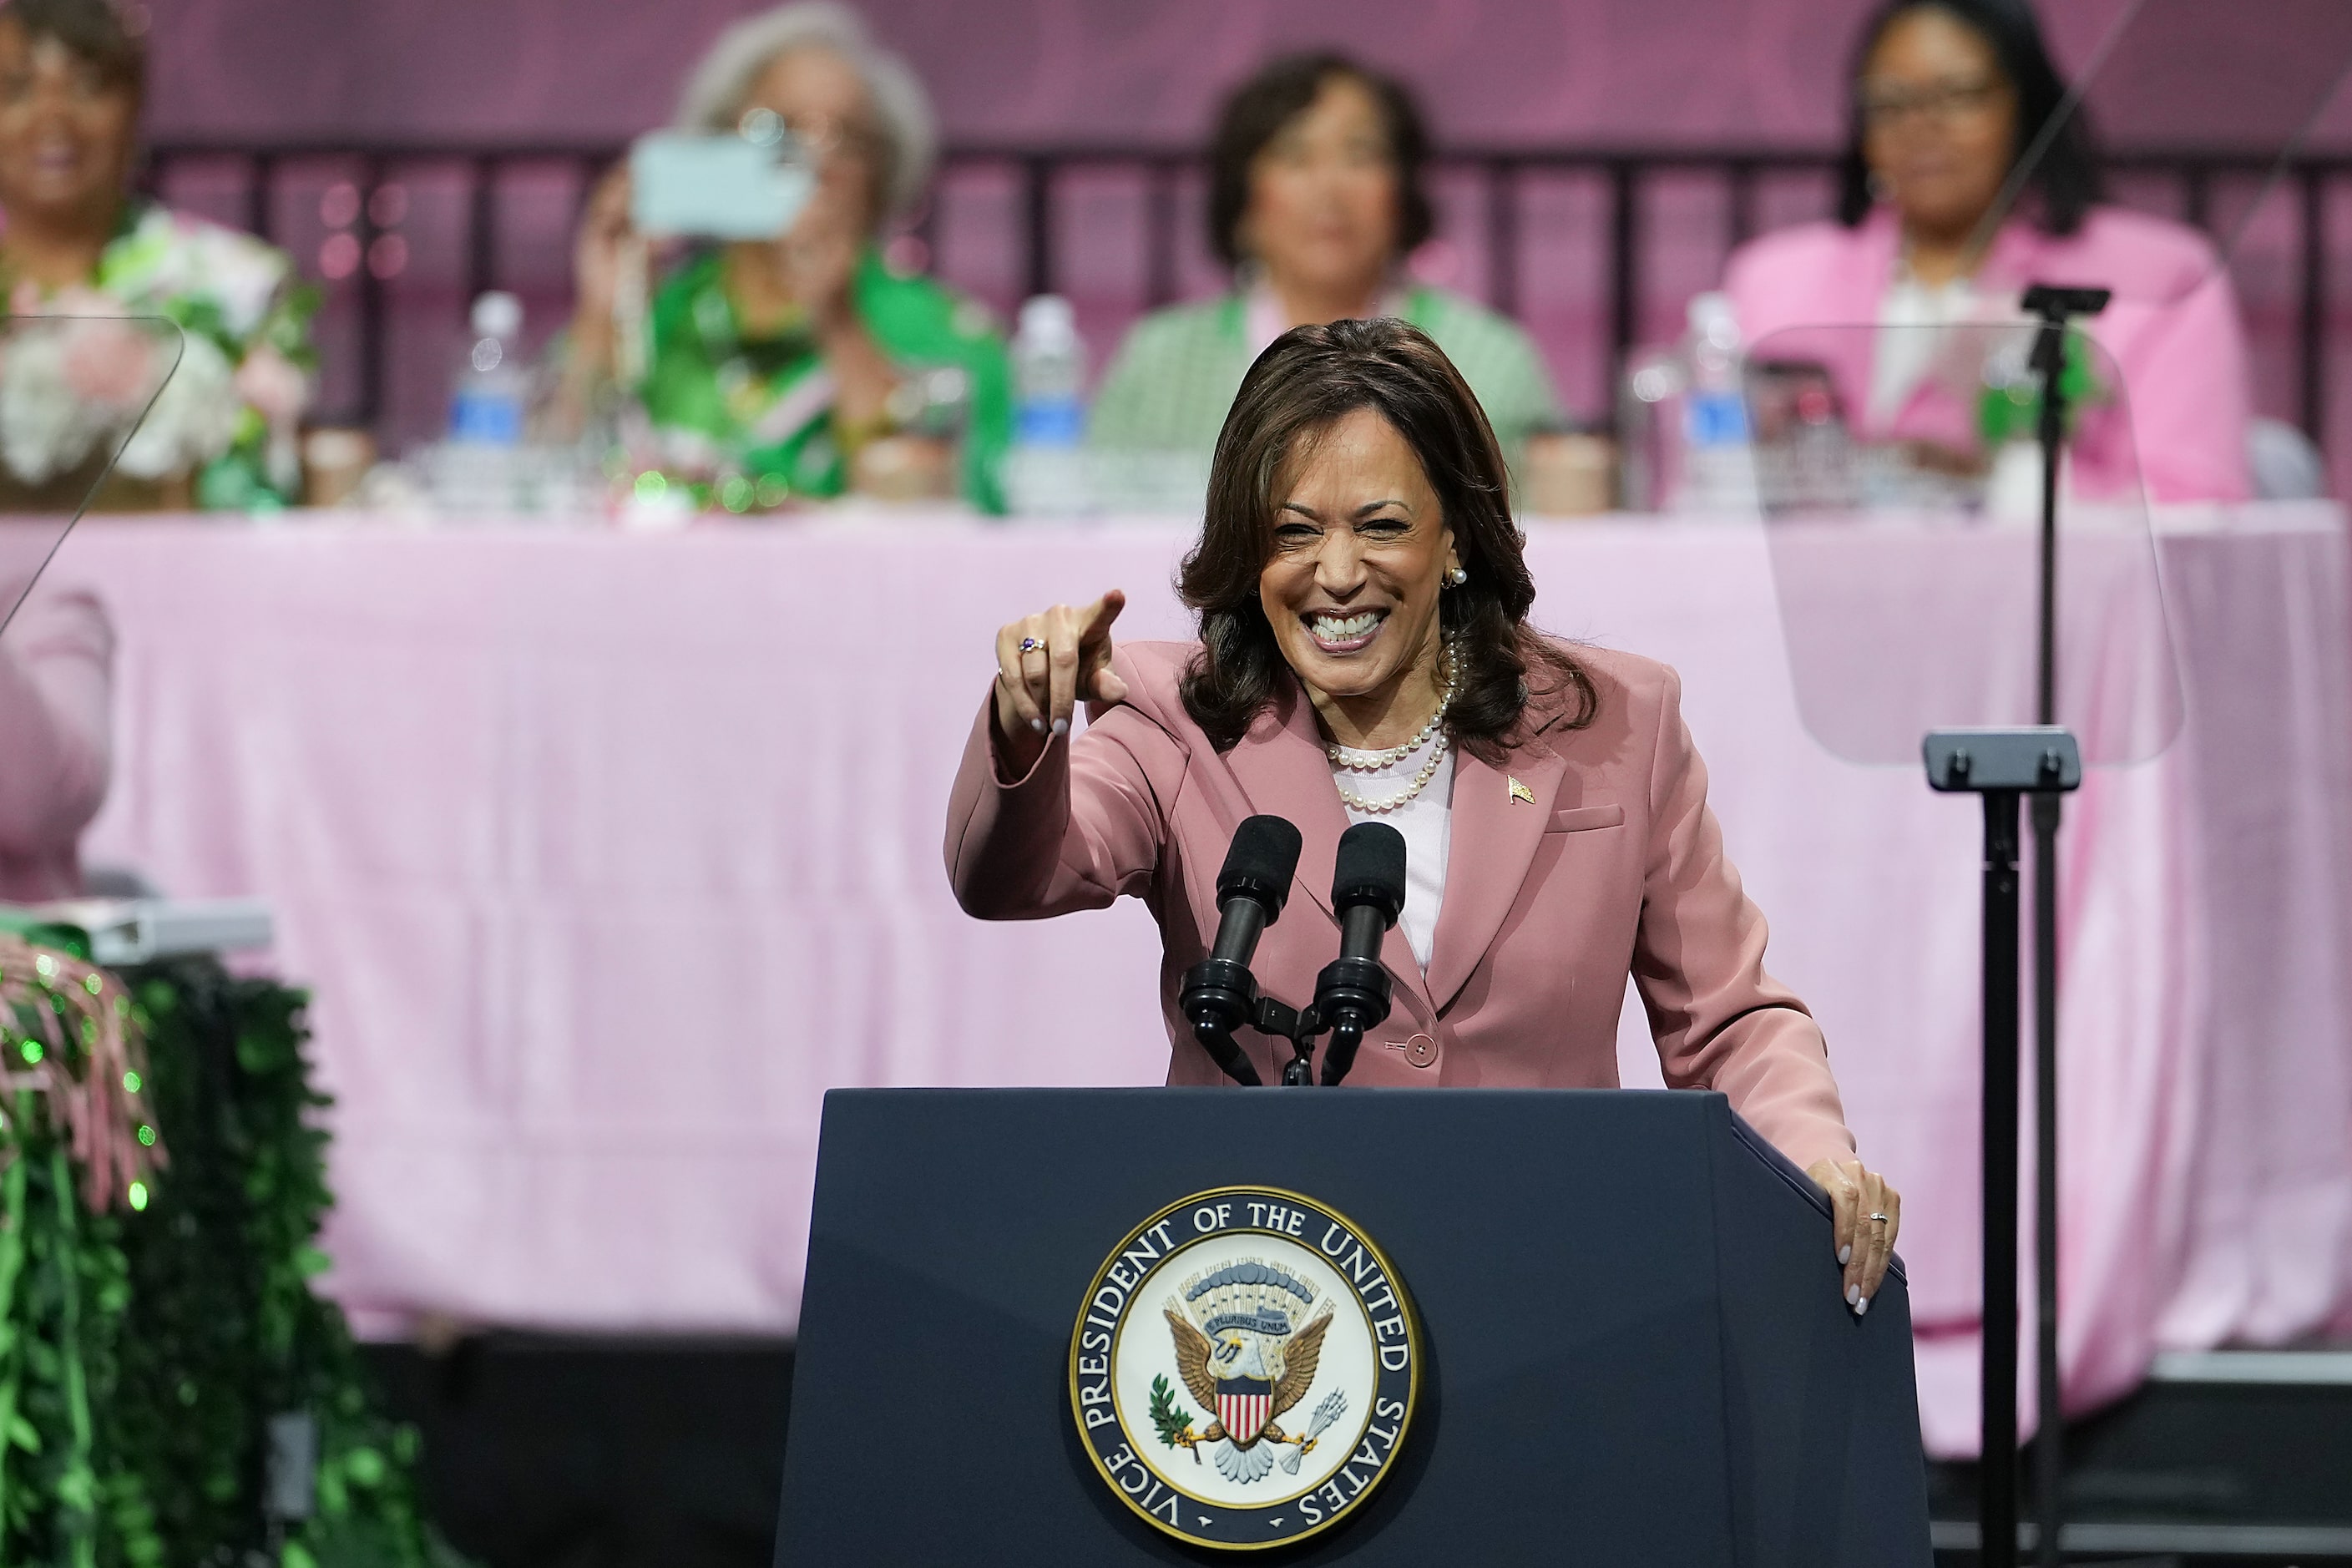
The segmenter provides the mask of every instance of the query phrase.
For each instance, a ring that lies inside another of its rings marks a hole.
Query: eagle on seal
[[[1174,1440],[1199,1458],[1198,1444],[1214,1444],[1217,1467],[1230,1480],[1255,1481],[1274,1468],[1273,1446],[1295,1443],[1303,1456],[1316,1447],[1313,1436],[1291,1436],[1276,1419],[1300,1403],[1315,1380],[1323,1339],[1332,1319],[1328,1308],[1294,1332],[1278,1335],[1225,1328],[1212,1337],[1171,1304],[1162,1310],[1171,1331],[1179,1373],[1192,1398],[1214,1419],[1198,1435],[1187,1430]]]

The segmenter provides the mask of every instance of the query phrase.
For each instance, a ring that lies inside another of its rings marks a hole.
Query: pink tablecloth
[[[320,1077],[336,1096],[331,1290],[379,1329],[426,1310],[488,1322],[629,1331],[788,1331],[795,1321],[820,1093],[830,1085],[1138,1084],[1158,1079],[1166,1052],[1154,1002],[1154,931],[1139,907],[1027,928],[982,926],[955,910],[939,865],[942,801],[1001,621],[1030,606],[1125,585],[1134,635],[1181,634],[1168,580],[1186,536],[1168,524],[1005,528],[936,520],[709,528],[673,537],[492,530],[421,534],[344,524],[87,523],[55,568],[103,592],[122,630],[119,784],[89,847],[185,895],[265,894],[278,910],[282,972],[315,987]],[[2064,903],[2065,1356],[2070,1399],[2089,1405],[2129,1387],[2158,1347],[2282,1339],[2320,1326],[2352,1300],[2352,629],[2341,520],[2313,510],[2210,519],[2161,542],[2190,718],[2158,763],[2096,776],[2068,809]],[[1903,1188],[1926,1424],[1939,1453],[1975,1443],[1978,812],[1926,790],[1916,768],[1865,769],[1832,760],[1800,727],[1761,541],[1748,528],[1620,522],[1538,526],[1531,549],[1548,627],[1677,663],[1733,853],[1775,926],[1773,965],[1821,1014],[1864,1152]],[[1628,1082],[1657,1079],[1637,1037],[1625,1045]]]

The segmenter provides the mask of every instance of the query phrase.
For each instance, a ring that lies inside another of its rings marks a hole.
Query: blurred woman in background
[[[1093,408],[1090,439],[1102,449],[1195,452],[1205,462],[1250,363],[1286,330],[1349,318],[1400,316],[1437,342],[1476,394],[1510,461],[1516,464],[1531,432],[1561,420],[1560,403],[1538,350],[1519,327],[1463,298],[1403,278],[1402,262],[1433,233],[1433,208],[1420,179],[1429,141],[1419,110],[1402,85],[1336,53],[1317,53],[1275,60],[1236,89],[1222,108],[1212,148],[1207,234],[1219,257],[1234,269],[1234,288],[1223,297],[1153,312],[1132,329],[1105,376]]]
[[[2229,500],[2248,495],[2249,384],[2242,326],[2230,279],[2201,235],[2177,224],[2105,205],[2088,132],[2078,112],[2051,129],[2067,96],[2027,0],[1889,0],[1864,26],[1852,74],[1851,135],[1842,171],[1838,221],[1795,227],[1754,241],[1732,257],[1726,283],[1751,352],[1770,355],[1769,335],[1786,329],[1874,325],[1879,331],[1805,335],[1807,357],[1828,360],[1852,429],[1882,438],[1976,428],[1976,409],[1954,405],[1978,389],[1952,384],[1937,362],[1949,324],[2017,320],[2020,291],[2033,282],[2110,287],[2116,300],[2084,328],[2106,350],[2125,383],[2146,492],[2155,500]],[[2004,195],[2022,153],[2051,131],[2011,206]]]
[[[926,278],[903,275],[885,264],[877,243],[887,223],[919,205],[936,156],[934,121],[922,86],[902,60],[874,47],[856,16],[837,5],[794,4],[738,23],[722,35],[688,81],[676,122],[681,131],[732,134],[761,110],[773,115],[815,163],[816,190],[786,233],[773,240],[737,241],[694,251],[655,289],[645,320],[642,372],[626,367],[624,339],[632,310],[627,276],[638,258],[626,171],[607,179],[591,203],[576,248],[576,305],[558,397],[571,420],[620,393],[649,423],[662,466],[751,480],[763,497],[834,496],[856,488],[862,451],[902,425],[906,400],[895,396],[915,371],[950,369],[963,373],[961,493],[982,507],[1001,508],[997,471],[1011,427],[1010,370],[1000,334],[983,310]]]
[[[143,38],[107,0],[12,0],[0,13],[0,278],[15,314],[163,316],[185,333],[176,370],[117,464],[117,479],[100,496],[106,505],[247,507],[294,499],[299,486],[296,426],[307,400],[312,291],[294,286],[288,258],[255,238],[134,196],[129,191],[147,71]],[[5,374],[0,374],[0,456],[20,478],[49,466],[53,423],[10,418]]]

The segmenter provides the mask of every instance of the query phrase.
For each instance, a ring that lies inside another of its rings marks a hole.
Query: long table
[[[712,525],[667,536],[495,525],[427,531],[331,516],[257,527],[192,520],[85,522],[58,556],[58,577],[96,585],[120,626],[117,778],[89,856],[137,867],[175,895],[265,895],[279,915],[278,969],[314,989],[319,1076],[335,1096],[331,1289],[373,1332],[397,1333],[422,1316],[580,1331],[790,1332],[795,1322],[821,1095],[834,1085],[1141,1085],[1164,1072],[1153,927],[1139,906],[1033,926],[975,923],[952,905],[940,862],[943,797],[991,671],[992,629],[1024,609],[1125,586],[1124,636],[1185,636],[1169,581],[1191,531],[1170,521],[1003,525],[930,516]],[[2285,1341],[2352,1309],[2352,621],[2343,519],[2306,507],[2175,518],[2158,541],[2189,717],[2159,761],[2096,773],[2070,805],[2063,851],[2063,1356],[2069,1404],[2088,1407],[2132,1386],[2159,1348]],[[1731,851],[1774,928],[1770,963],[1820,1014],[1863,1152],[1903,1190],[1927,1437],[1939,1454],[1976,1443],[1979,813],[1905,769],[1843,763],[1807,737],[1790,685],[1765,546],[1754,526],[1629,519],[1531,526],[1540,625],[1676,663]],[[1620,1045],[1628,1084],[1659,1082],[1635,1013]]]

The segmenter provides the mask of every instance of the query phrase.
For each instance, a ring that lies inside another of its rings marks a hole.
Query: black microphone
[[[1379,958],[1384,936],[1401,913],[1406,892],[1406,845],[1401,834],[1384,823],[1361,823],[1349,828],[1339,839],[1331,902],[1341,926],[1340,955],[1318,974],[1314,1008],[1319,1021],[1333,1031],[1322,1068],[1321,1081],[1326,1087],[1339,1084],[1350,1068],[1364,1035],[1386,1019],[1391,1010],[1391,978]]]
[[[1257,988],[1248,965],[1264,929],[1279,918],[1302,847],[1299,830],[1285,818],[1263,814],[1247,818],[1237,827],[1216,884],[1221,920],[1210,956],[1188,971],[1180,996],[1180,1009],[1192,1026],[1196,1038],[1227,1075],[1244,1085],[1260,1085],[1263,1080],[1232,1036],[1254,1017]]]

